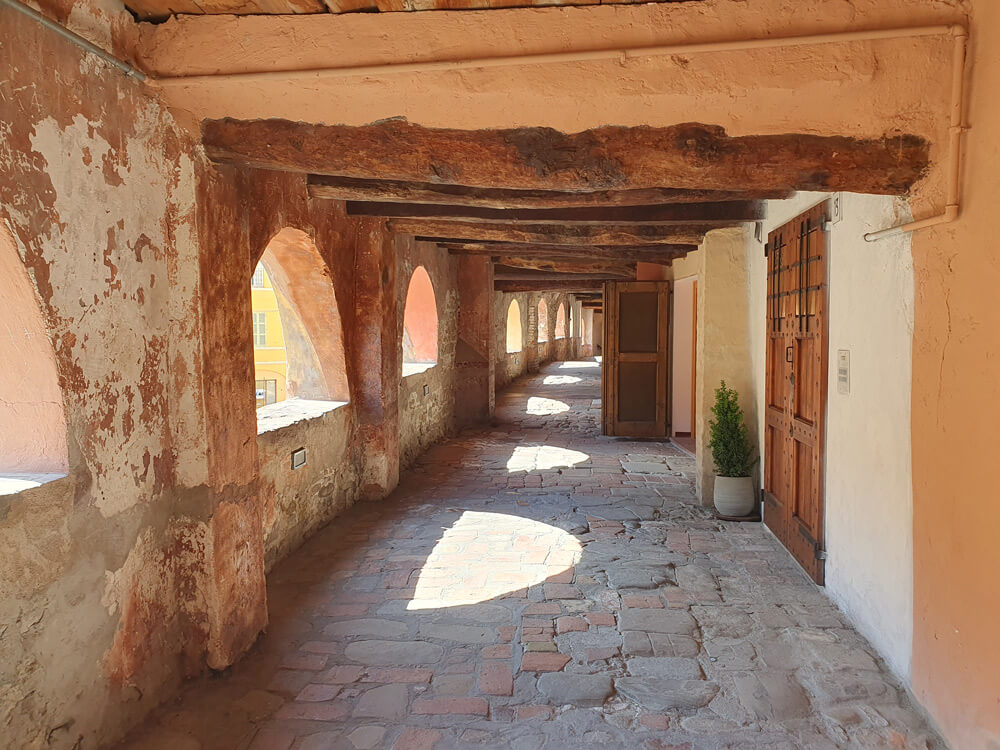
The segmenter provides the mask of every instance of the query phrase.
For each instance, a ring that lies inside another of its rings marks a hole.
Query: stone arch
[[[14,474],[65,474],[68,470],[67,422],[55,355],[36,289],[19,255],[13,236],[5,225],[0,224],[0,297],[4,302],[3,322],[0,326],[0,424],[0,494],[6,480],[15,491]]]
[[[341,319],[330,270],[310,236],[301,230],[287,226],[275,234],[264,249],[259,261],[274,292],[287,366],[287,397],[313,400],[350,401]]]
[[[558,340],[566,338],[566,332],[567,322],[565,305],[561,303],[558,305],[555,324],[554,338]]]
[[[520,307],[516,299],[513,299],[508,307],[506,327],[506,349],[507,353],[516,353],[522,351],[523,346],[522,335],[522,327]]]
[[[402,347],[403,374],[407,375],[409,371],[424,370],[438,362],[438,316],[435,293],[429,274],[423,266],[418,266],[413,272],[407,289],[403,320]]]
[[[548,314],[547,305],[543,297],[538,301],[537,314],[537,339],[538,343],[544,343],[548,341]]]

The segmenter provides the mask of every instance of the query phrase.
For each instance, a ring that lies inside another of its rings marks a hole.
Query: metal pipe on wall
[[[139,81],[147,81],[146,74],[129,64],[120,60],[91,42],[38,12],[32,8],[15,0],[0,0],[0,6],[5,6],[28,17],[79,47],[100,58],[127,76]]]
[[[962,135],[966,129],[963,124],[965,105],[965,69],[968,35],[968,31],[962,26],[956,25],[949,28],[954,39],[949,134],[949,161],[947,169],[946,203],[944,211],[939,215],[864,234],[864,239],[869,242],[954,221],[958,218],[960,207],[962,152]]]

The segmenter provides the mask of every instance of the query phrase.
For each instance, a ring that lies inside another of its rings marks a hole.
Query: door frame
[[[764,450],[762,470],[763,521],[801,567],[818,584],[823,586],[825,579],[825,499],[827,434],[829,389],[830,257],[829,234],[826,228],[830,212],[830,200],[825,200],[798,214],[769,233],[765,253],[768,257],[765,317],[766,346],[765,357]],[[794,225],[799,227],[798,240],[800,246],[814,231],[822,245],[822,289],[817,291],[817,299],[822,300],[822,311],[818,318],[821,328],[814,337],[817,343],[815,382],[818,386],[815,424],[811,426],[795,415],[796,382],[794,378],[802,340],[802,320],[810,315],[800,316],[792,328],[787,325],[787,312],[782,312],[779,331],[772,330],[773,310],[782,309],[788,295],[798,294],[797,304],[808,306],[809,266],[800,259],[796,262],[798,277],[796,291],[782,290],[779,275],[777,291],[772,288],[772,261],[776,239],[783,233],[788,234]],[[796,444],[816,445],[813,466],[817,518],[813,534],[799,515],[788,507],[801,492],[795,459]],[[793,365],[781,369],[785,382],[785,409],[778,414],[772,407],[773,372],[775,352],[783,348],[782,364]],[[770,490],[778,486],[773,475],[773,436],[779,433],[785,445],[782,465],[786,498],[779,498]]]
[[[671,384],[669,348],[671,344],[672,318],[670,307],[672,300],[672,283],[668,281],[623,281],[619,282],[605,282],[604,289],[602,372],[602,433],[609,436],[654,437],[669,439],[670,431],[670,400]],[[619,298],[620,292],[637,291],[649,291],[655,289],[658,294],[657,311],[666,318],[657,320],[657,351],[652,354],[622,353],[618,351]],[[617,392],[618,364],[623,361],[655,361],[663,375],[657,383],[656,418],[653,422],[620,421],[615,419],[617,412]]]

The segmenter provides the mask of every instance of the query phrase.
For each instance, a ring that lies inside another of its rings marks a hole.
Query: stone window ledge
[[[66,473],[31,473],[9,472],[0,472],[0,496],[16,494],[23,491],[37,487],[52,481],[66,477]]]
[[[404,378],[425,372],[435,367],[437,363],[431,362],[425,363],[405,362],[402,366],[402,377]]]
[[[282,429],[298,423],[315,419],[346,405],[348,402],[292,398],[257,408],[257,434],[260,435]]]

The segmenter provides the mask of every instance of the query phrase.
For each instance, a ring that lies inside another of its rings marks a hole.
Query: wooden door
[[[768,285],[767,294],[766,428],[763,464],[764,482],[764,522],[818,584],[824,583],[823,547],[824,499],[824,447],[828,357],[827,284],[827,250],[824,226],[829,213],[825,202],[809,210],[769,234],[767,246]]]
[[[602,394],[602,411],[604,434],[639,437],[668,437],[668,336],[670,283],[662,281],[637,281],[633,282],[607,282],[604,289],[605,305]]]

